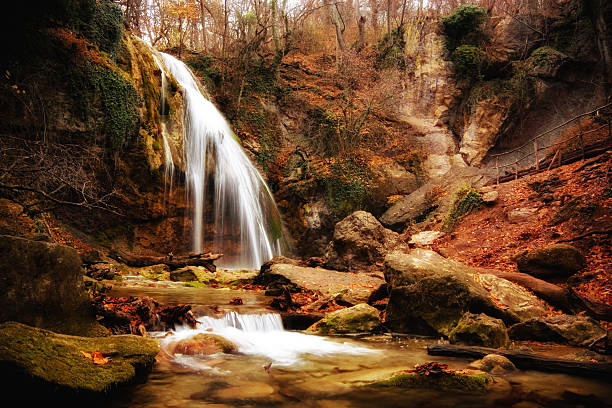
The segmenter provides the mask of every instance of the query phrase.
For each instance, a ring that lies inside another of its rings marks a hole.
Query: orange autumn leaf
[[[81,351],[81,354],[85,357],[89,359],[92,359],[93,363],[97,365],[104,365],[110,362],[112,358],[108,357],[105,357],[99,352],[88,353]]]

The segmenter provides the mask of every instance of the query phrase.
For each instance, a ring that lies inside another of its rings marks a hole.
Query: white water
[[[198,81],[184,63],[170,55],[161,53],[164,65],[182,87],[185,106],[185,114],[183,126],[183,152],[185,167],[187,200],[192,203],[192,250],[199,253],[205,249],[224,254],[219,263],[224,268],[258,269],[265,261],[280,253],[280,218],[272,196],[264,181],[241,148],[224,117],[206,96]],[[214,223],[213,236],[205,236],[206,213],[213,214],[208,222]],[[207,239],[212,240],[212,246],[204,247]]]
[[[162,347],[174,342],[190,338],[200,333],[210,333],[220,335],[236,345],[239,353],[264,357],[275,365],[286,366],[298,364],[307,355],[326,356],[336,354],[347,354],[358,355],[377,352],[376,350],[336,341],[323,337],[284,330],[280,315],[271,313],[263,314],[249,314],[243,315],[232,312],[221,318],[204,317],[198,318],[198,329],[178,329],[173,336],[168,336],[162,340]],[[206,366],[200,359],[177,355],[174,361],[197,370],[201,369]]]

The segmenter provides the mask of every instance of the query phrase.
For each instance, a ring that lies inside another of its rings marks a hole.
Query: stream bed
[[[376,407],[493,407],[586,406],[601,407],[608,406],[612,393],[609,381],[557,374],[518,370],[512,373],[498,375],[485,394],[473,395],[450,391],[378,387],[369,386],[373,381],[383,380],[400,370],[412,369],[415,365],[431,361],[445,362],[454,370],[466,369],[470,361],[461,358],[427,356],[426,345],[437,341],[431,339],[382,335],[357,338],[315,336],[296,331],[283,330],[279,315],[265,306],[267,298],[259,293],[246,290],[175,287],[118,287],[109,294],[116,296],[149,296],[167,304],[190,303],[199,324],[198,329],[179,328],[173,333],[150,333],[159,339],[163,350],[172,342],[201,333],[211,333],[221,335],[238,346],[238,354],[217,354],[206,356],[187,356],[162,352],[147,382],[124,391],[110,403],[112,407]],[[564,347],[541,346],[541,350],[560,357],[575,353],[580,350]],[[229,300],[236,297],[243,299],[243,305],[230,305]]]

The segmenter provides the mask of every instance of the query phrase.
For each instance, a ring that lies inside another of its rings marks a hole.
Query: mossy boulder
[[[508,335],[503,320],[492,318],[484,314],[479,314],[465,313],[456,326],[451,331],[449,335],[450,342],[454,344],[457,343],[475,346],[479,346],[497,348],[505,346],[508,342]]]
[[[224,353],[228,354],[235,353],[237,349],[236,345],[224,338],[218,335],[205,333],[201,333],[192,337],[169,344],[168,349],[172,354],[195,355],[207,355],[219,353]]]
[[[469,366],[485,372],[498,372],[515,371],[516,369],[515,365],[511,361],[505,357],[497,354],[491,354],[484,356],[482,359],[474,361]]]
[[[170,273],[170,280],[173,281],[189,282],[198,281],[198,278],[195,272],[189,267],[178,269]]]
[[[153,366],[159,350],[157,341],[139,336],[127,335],[93,338],[64,335],[14,322],[0,323],[0,365],[4,378],[9,380],[11,389],[37,393],[46,392],[56,397],[61,395],[97,398],[124,385],[143,379]],[[111,359],[103,364],[96,364],[88,354],[98,353]]]
[[[576,248],[570,245],[564,244],[556,244],[543,248],[521,252],[513,258],[516,263],[519,270],[523,272],[539,278],[560,277],[565,277],[573,275],[586,265],[586,261],[584,255]]]
[[[321,320],[317,322],[307,329],[307,331],[322,334],[366,333],[375,331],[381,327],[381,321],[379,315],[379,311],[375,308],[369,305],[363,303],[352,307],[338,310],[329,314]]]
[[[589,345],[598,338],[605,335],[606,331],[594,320],[585,316],[563,315],[559,315],[545,318],[536,318],[511,326],[508,331],[510,338],[518,340],[531,340],[581,346]]]
[[[102,335],[106,332],[96,322],[90,311],[90,302],[84,287],[81,259],[75,250],[66,246],[3,235],[0,240],[0,321],[15,321],[39,327],[60,331],[67,334],[88,335]]]
[[[373,384],[374,386],[385,387],[410,388],[418,388],[444,390],[456,392],[471,393],[476,393],[478,394],[486,392],[487,385],[492,382],[492,376],[483,373],[471,374],[457,374],[445,373],[433,375],[423,375],[416,373],[399,373],[386,380],[380,381]]]

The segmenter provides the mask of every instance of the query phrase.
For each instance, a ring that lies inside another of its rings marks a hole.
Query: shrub
[[[481,193],[468,185],[463,185],[454,194],[452,205],[443,222],[443,229],[447,232],[452,231],[462,217],[469,214],[476,209],[479,208],[482,203]]]
[[[458,76],[463,79],[473,82],[483,79],[485,71],[489,64],[488,56],[486,54],[481,48],[471,45],[461,45],[455,49],[452,56],[455,69]]]
[[[398,27],[392,30],[390,34],[386,33],[378,43],[376,59],[376,69],[398,68],[403,69],[406,67],[406,61],[404,55],[405,40],[404,39],[404,29],[398,26]]]
[[[446,45],[449,51],[453,51],[458,45],[462,44],[464,39],[474,33],[480,32],[488,14],[485,8],[478,6],[467,4],[456,8],[451,15],[443,18],[442,22],[446,38]]]

